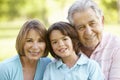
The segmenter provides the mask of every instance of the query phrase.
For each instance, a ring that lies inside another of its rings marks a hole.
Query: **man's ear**
[[[102,23],[104,27],[104,16],[102,16]]]

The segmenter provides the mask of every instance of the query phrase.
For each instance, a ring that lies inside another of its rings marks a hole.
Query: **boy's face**
[[[50,42],[53,50],[55,54],[62,58],[63,59],[68,57],[74,54],[76,52],[73,50],[73,46],[71,38],[68,36],[63,35],[59,30],[53,30],[50,35]]]

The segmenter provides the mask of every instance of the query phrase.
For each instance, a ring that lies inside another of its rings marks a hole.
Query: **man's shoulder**
[[[109,33],[104,33],[103,36],[102,42],[106,42],[107,44],[112,45],[117,47],[118,45],[120,48],[120,37],[117,36]]]

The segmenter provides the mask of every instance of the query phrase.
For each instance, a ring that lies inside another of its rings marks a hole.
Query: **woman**
[[[45,69],[47,65],[51,60],[48,58],[42,58],[40,57],[44,57],[48,55],[47,45],[46,42],[46,38],[45,38],[47,30],[46,30],[44,25],[38,20],[34,19],[30,20],[27,20],[29,21],[25,22],[20,31],[17,37],[16,42],[16,49],[19,55],[16,56],[6,60],[0,63],[0,80],[42,80],[44,72]]]
[[[80,49],[79,47],[80,45],[78,37],[76,32],[69,23],[63,22],[58,22],[54,24],[48,29],[47,37],[48,42],[50,51],[52,56],[58,60],[55,61],[50,63],[47,67],[44,75],[43,80],[104,80],[104,78],[99,66],[96,61],[91,60],[81,53],[80,54]]]

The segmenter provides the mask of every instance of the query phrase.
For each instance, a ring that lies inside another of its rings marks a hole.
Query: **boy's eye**
[[[56,44],[58,42],[56,41],[52,41],[51,44]]]
[[[67,40],[67,38],[63,38],[63,40]]]

